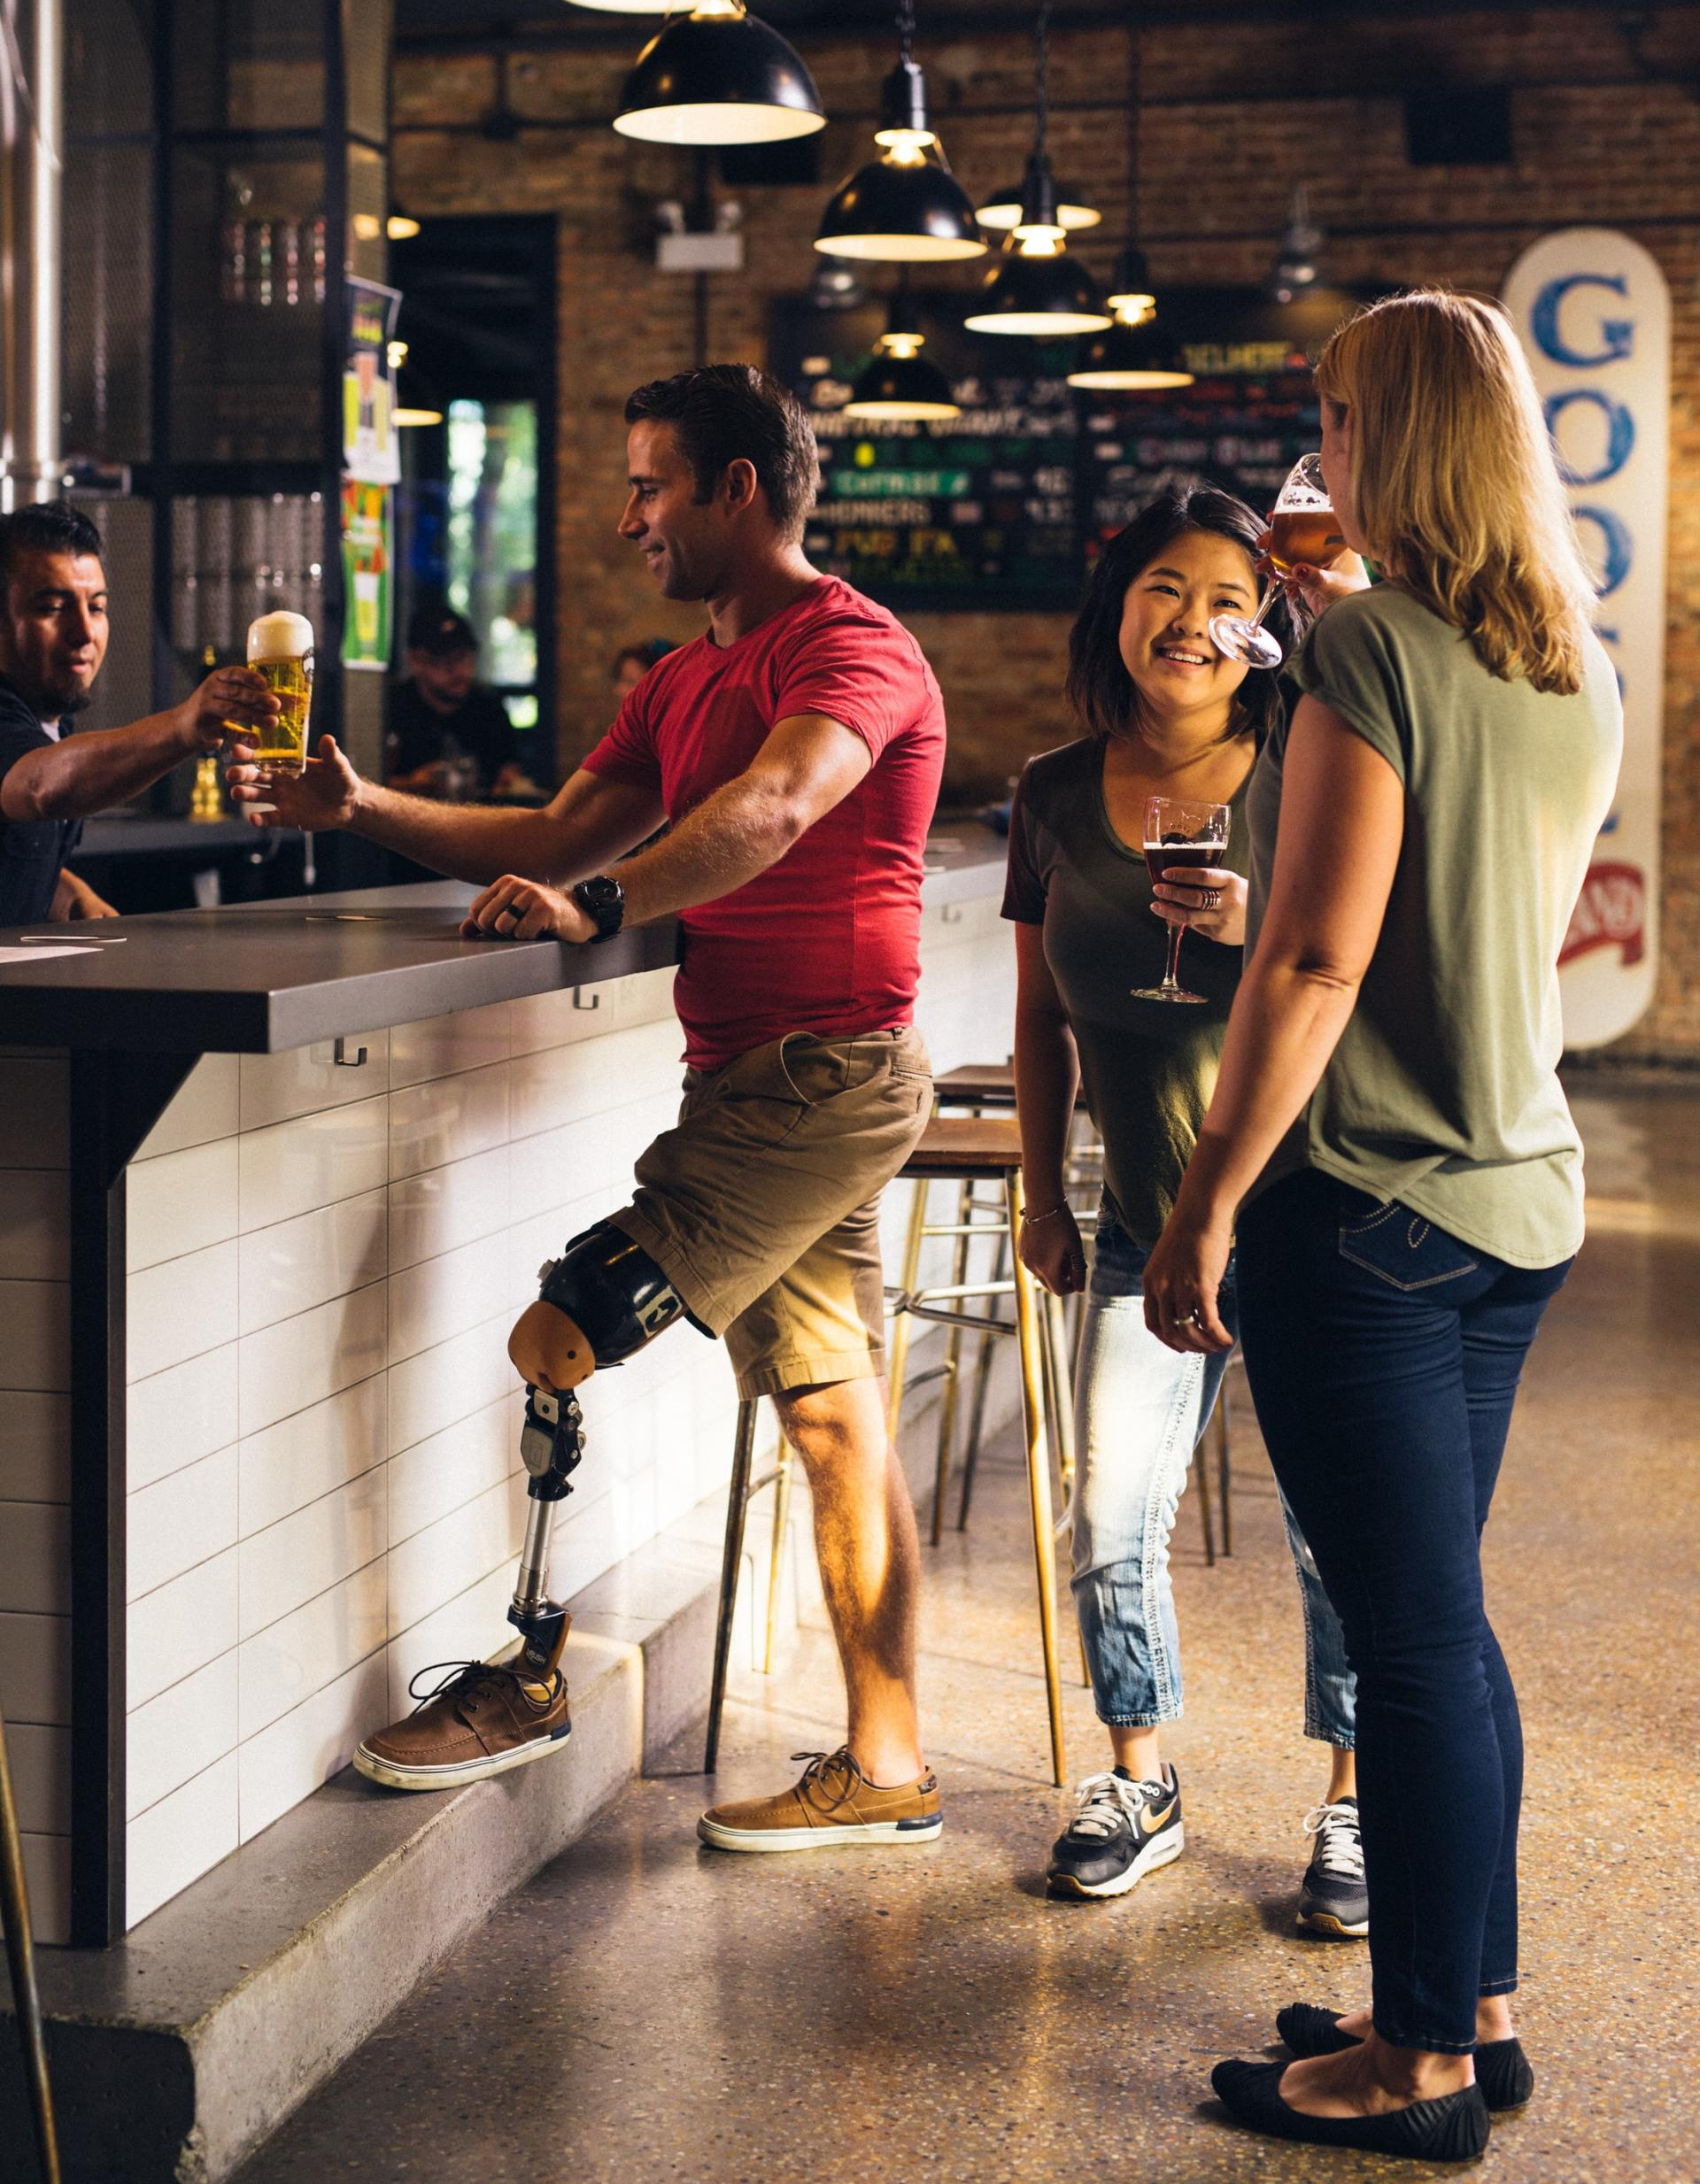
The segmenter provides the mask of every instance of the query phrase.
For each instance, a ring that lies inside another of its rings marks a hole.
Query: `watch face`
[[[583,883],[583,892],[587,907],[609,907],[621,899],[622,891],[617,882],[606,876],[598,876]]]

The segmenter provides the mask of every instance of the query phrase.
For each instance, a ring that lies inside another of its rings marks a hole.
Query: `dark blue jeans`
[[[1477,1998],[1517,1986],[1517,1841],[1522,1774],[1522,1733],[1509,1671],[1483,1608],[1479,1547],[1500,1465],[1521,1367],[1545,1308],[1569,1269],[1518,1269],[1462,1243],[1397,1202],[1386,1206],[1312,1169],[1276,1184],[1241,1214],[1237,1249],[1242,1344],[1253,1398],[1274,1469],[1340,1616],[1357,1685],[1357,1771],[1371,1918],[1374,2025],[1386,2041],[1436,2052],[1473,2049]]]

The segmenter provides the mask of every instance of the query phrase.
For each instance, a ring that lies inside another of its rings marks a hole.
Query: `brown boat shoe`
[[[567,1680],[556,1664],[566,1634],[564,1624],[545,1679],[522,1674],[516,1661],[441,1663],[423,1670],[410,1682],[410,1694],[421,1701],[410,1716],[363,1740],[353,1754],[353,1764],[366,1778],[388,1788],[426,1791],[456,1787],[506,1771],[563,1748],[572,1731]],[[417,1686],[433,1674],[442,1680],[422,1694]]]
[[[792,1757],[808,1763],[799,1782],[777,1795],[715,1807],[700,1816],[697,1832],[703,1843],[722,1850],[750,1853],[777,1853],[851,1845],[907,1845],[934,1841],[943,1830],[941,1802],[936,1776],[930,1771],[909,1784],[890,1787],[870,1783],[846,1748],[832,1753],[796,1753]]]

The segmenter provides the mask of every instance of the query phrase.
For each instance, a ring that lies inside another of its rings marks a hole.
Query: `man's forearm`
[[[712,794],[661,841],[620,867],[619,876],[625,894],[627,923],[641,923],[722,898],[754,878],[782,858],[806,830],[787,799],[742,776]]]
[[[575,861],[563,843],[561,832],[545,812],[448,805],[362,780],[359,800],[348,830],[447,876],[482,885],[508,873],[560,886],[568,885],[600,868],[593,852]]]
[[[167,711],[117,729],[82,732],[28,752],[16,760],[5,776],[4,815],[21,822],[82,818],[120,804],[142,792],[190,753],[178,714]]]

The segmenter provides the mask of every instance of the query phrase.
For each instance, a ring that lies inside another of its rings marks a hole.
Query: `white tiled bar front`
[[[634,1157],[676,1111],[681,1040],[668,970],[657,969],[274,1054],[204,1054],[131,1161],[128,1175],[127,1919],[133,1926],[344,1768],[359,1736],[406,1708],[409,1679],[431,1663],[492,1654],[512,1637],[504,1617],[525,1516],[517,1388],[504,1346],[544,1257],[627,1196]],[[8,1166],[0,1171],[0,1677],[39,1938],[63,1941],[69,1920],[69,1393],[66,1065],[62,1054],[0,1053]],[[726,1485],[736,1400],[722,1348],[678,1330],[587,1393],[590,1454],[556,1531],[552,1590],[568,1599]],[[1014,968],[986,866],[984,894],[926,907],[920,1021],[939,1069],[1008,1052]],[[908,1193],[889,1193],[887,1266],[897,1264]]]

